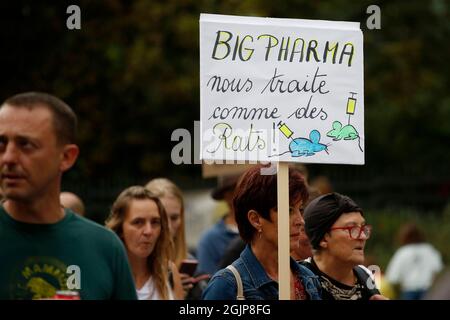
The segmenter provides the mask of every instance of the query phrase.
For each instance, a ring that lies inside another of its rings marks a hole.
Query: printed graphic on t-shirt
[[[58,290],[67,290],[67,278],[68,276],[66,272],[67,266],[59,260],[52,257],[29,257],[22,265],[18,265],[15,269],[10,280],[10,295],[11,299],[43,299],[53,297]]]

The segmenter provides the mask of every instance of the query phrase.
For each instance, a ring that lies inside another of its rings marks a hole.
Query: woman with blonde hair
[[[158,197],[142,186],[133,186],[124,190],[118,197],[112,207],[110,215],[106,222],[106,226],[115,232],[124,243],[132,271],[139,300],[164,300],[183,299],[183,294],[180,277],[176,267],[170,260],[170,235],[167,216],[164,208]],[[173,290],[170,282],[170,278],[173,282]]]
[[[182,193],[178,186],[168,179],[164,178],[158,178],[150,181],[145,187],[158,197],[161,201],[167,213],[172,243],[172,251],[171,259],[179,268],[182,261],[188,257],[185,235],[184,208],[184,203]]]
[[[182,262],[188,259],[192,262],[197,263],[196,259],[188,253],[186,244],[185,235],[184,202],[180,188],[167,178],[156,178],[147,183],[146,188],[158,197],[161,201],[167,213],[171,238],[171,257],[180,271],[180,276],[184,292],[187,299],[191,299],[190,295],[194,293],[190,292],[194,287],[193,273],[191,274],[184,273],[182,269]]]

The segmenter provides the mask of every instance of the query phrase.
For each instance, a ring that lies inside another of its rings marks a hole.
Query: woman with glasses
[[[322,299],[327,300],[356,300],[385,299],[379,292],[375,285],[371,271],[364,267],[364,247],[371,234],[371,226],[366,224],[362,209],[349,197],[336,193],[328,193],[315,199],[306,207],[304,212],[305,230],[313,248],[313,256],[302,263],[318,276],[322,287]]]

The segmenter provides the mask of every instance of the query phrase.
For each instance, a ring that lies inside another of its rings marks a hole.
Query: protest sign
[[[290,224],[289,217],[289,162],[364,164],[363,38],[359,23],[228,16],[202,14],[200,18],[200,103],[201,107],[200,126],[201,137],[200,146],[200,158],[206,163],[212,163],[253,161],[277,163],[278,265],[279,300],[291,299],[289,255],[290,248],[289,235]]]
[[[220,160],[279,162],[364,164],[364,103],[363,80],[363,39],[359,23],[229,16],[202,14],[200,20],[200,72],[201,106],[200,129],[201,133],[200,158],[209,163]]]

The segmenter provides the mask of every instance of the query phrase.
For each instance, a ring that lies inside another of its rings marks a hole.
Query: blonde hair
[[[164,178],[153,179],[144,186],[159,198],[168,197],[173,197],[177,199],[180,203],[181,207],[180,220],[181,220],[180,227],[177,233],[172,240],[172,252],[171,259],[176,265],[179,268],[182,260],[187,258],[187,248],[185,236],[184,203],[182,193],[178,186],[168,179]]]
[[[158,208],[161,220],[161,232],[154,249],[147,259],[149,271],[155,282],[155,286],[163,300],[169,299],[169,288],[168,284],[169,274],[168,270],[170,253],[170,234],[166,212],[159,198],[148,190],[141,186],[133,186],[122,191],[113,204],[110,214],[106,222],[106,227],[113,231],[123,240],[123,224],[131,203],[134,200],[151,200],[155,202]]]

